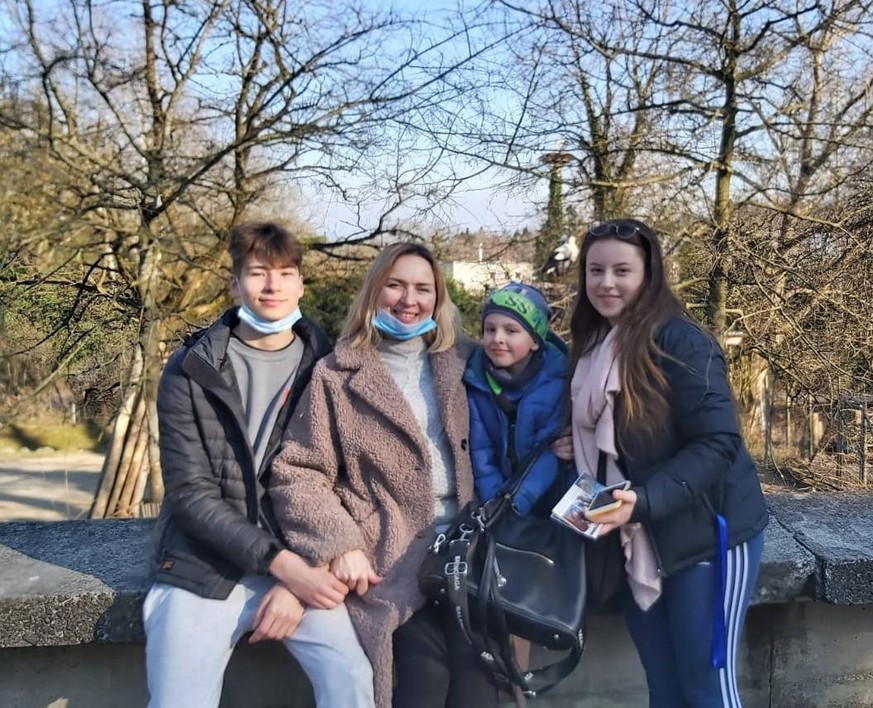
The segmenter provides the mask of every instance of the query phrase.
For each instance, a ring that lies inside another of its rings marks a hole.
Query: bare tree
[[[742,321],[749,338],[746,347],[759,355],[761,364],[752,372],[760,384],[759,402],[773,399],[773,386],[777,378],[791,394],[836,400],[842,389],[865,389],[865,368],[848,364],[829,341],[836,333],[829,323],[842,322],[844,344],[867,331],[865,308],[851,305],[866,288],[853,275],[867,270],[864,240],[853,231],[866,230],[863,209],[857,209],[854,185],[873,161],[873,148],[869,141],[873,104],[873,72],[868,61],[858,59],[873,54],[868,3],[843,2],[795,27],[795,49],[760,87],[751,105],[763,127],[759,148],[763,160],[743,174],[753,201],[771,213],[762,237],[737,241],[737,256],[745,275],[736,303],[741,311],[757,314]],[[824,384],[816,357],[827,350],[833,364],[831,384]],[[772,426],[764,425],[765,455],[771,448]],[[811,359],[802,360],[797,346],[803,341]],[[864,347],[853,346],[843,352],[854,358]],[[848,370],[858,371],[858,378],[851,384],[844,374]],[[831,316],[822,318],[821,314],[836,306]]]
[[[513,70],[526,69],[511,82],[520,97],[514,122],[504,131],[507,154],[503,164],[530,165],[533,152],[549,149],[545,140],[564,135],[577,158],[578,177],[570,186],[577,196],[590,199],[593,218],[621,215],[635,208],[648,207],[660,225],[706,237],[710,253],[705,300],[708,322],[718,334],[729,328],[731,265],[736,248],[731,220],[738,205],[777,200],[780,209],[792,213],[784,198],[787,173],[775,189],[766,175],[779,165],[809,173],[817,158],[801,157],[812,136],[819,146],[828,140],[798,126],[777,137],[772,130],[803,118],[811,126],[820,115],[816,94],[804,91],[811,83],[799,70],[811,67],[814,75],[826,76],[827,57],[845,50],[861,34],[869,3],[849,1],[826,7],[814,2],[735,1],[676,4],[647,0],[619,0],[594,6],[569,0],[547,0],[533,5],[501,0],[498,4],[527,28],[514,50]],[[834,120],[847,124],[835,132],[827,153],[832,156],[859,149],[849,134],[863,129],[866,114],[859,109],[867,83],[862,80],[845,95],[843,113],[828,104]],[[795,179],[793,192],[805,193],[809,178]],[[835,161],[823,157],[820,167]]]
[[[0,107],[0,126],[43,151],[64,175],[60,188],[56,219],[76,227],[57,232],[57,247],[81,259],[80,292],[95,291],[115,304],[118,316],[136,324],[136,335],[122,399],[92,516],[137,514],[150,480],[152,501],[162,499],[157,453],[155,395],[165,340],[187,319],[201,320],[216,295],[213,280],[222,262],[220,238],[228,225],[268,199],[279,184],[313,182],[345,190],[348,175],[391,138],[386,130],[429,89],[436,91],[452,66],[441,63],[438,49],[443,38],[423,40],[412,24],[390,13],[371,12],[349,3],[272,0],[144,0],[106,4],[69,0],[50,7],[29,0],[7,1],[2,78],[7,100]],[[377,232],[378,226],[357,236],[363,242]]]
[[[573,0],[545,0],[535,3],[493,0],[482,15],[491,35],[504,38],[496,50],[476,63],[477,72],[469,77],[464,104],[447,104],[429,127],[434,140],[448,152],[502,181],[510,189],[527,200],[534,185],[550,183],[550,203],[554,203],[556,185],[586,216],[601,219],[625,213],[632,205],[634,185],[668,183],[672,178],[646,157],[660,139],[652,102],[662,68],[654,62],[615,50],[614,46],[633,47],[651,54],[665,42],[645,34],[642,22],[624,14],[618,2],[591,4]],[[568,162],[560,183],[556,183],[551,154],[564,153]],[[554,214],[544,233],[553,231]]]

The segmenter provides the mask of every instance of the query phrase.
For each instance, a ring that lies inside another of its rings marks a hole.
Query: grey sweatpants
[[[269,577],[245,576],[235,587],[226,600],[207,599],[180,588],[158,583],[152,587],[145,600],[143,614],[147,638],[146,655],[150,708],[214,708],[219,705],[224,673],[234,648],[241,636],[251,630],[258,604],[276,580]],[[307,674],[313,686],[317,704],[321,708],[374,708],[372,668],[360,645],[344,604],[332,610],[306,609],[296,632],[283,642]]]

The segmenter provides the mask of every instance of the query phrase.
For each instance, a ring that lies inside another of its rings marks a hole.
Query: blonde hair
[[[377,301],[396,261],[403,256],[415,256],[425,259],[430,265],[433,273],[436,292],[436,300],[433,316],[438,328],[424,335],[431,353],[444,351],[452,347],[457,341],[460,328],[460,316],[448,293],[444,276],[438,262],[430,250],[421,244],[404,242],[392,244],[384,248],[371,264],[361,288],[351,306],[339,338],[353,346],[377,346],[383,337],[372,323],[377,311]]]

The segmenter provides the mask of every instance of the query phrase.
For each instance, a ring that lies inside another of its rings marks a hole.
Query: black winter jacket
[[[166,494],[157,528],[157,581],[181,587],[206,598],[225,599],[243,574],[266,574],[269,563],[282,546],[266,490],[271,462],[279,448],[286,422],[309,381],[315,362],[331,350],[330,342],[316,324],[304,316],[293,328],[304,344],[304,354],[291,390],[281,408],[260,469],[254,470],[254,454],[248,441],[242,401],[227,351],[231,331],[239,322],[235,307],[210,327],[194,334],[170,358],[161,377],[157,400],[161,465]]]
[[[668,379],[669,391],[668,400],[672,415],[668,427],[653,437],[618,429],[620,464],[638,496],[633,519],[646,524],[658,555],[661,572],[666,575],[714,556],[717,550],[717,534],[713,511],[721,513],[728,520],[729,548],[749,540],[764,529],[768,521],[768,513],[755,466],[741,438],[723,353],[713,338],[687,319],[675,317],[667,321],[656,334],[655,341],[663,353],[657,362]]]

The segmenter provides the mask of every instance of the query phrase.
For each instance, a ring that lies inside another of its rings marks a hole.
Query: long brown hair
[[[643,222],[629,217],[602,222],[590,228],[582,242],[579,261],[577,298],[571,318],[572,358],[573,363],[604,339],[611,325],[595,308],[588,298],[586,289],[587,257],[593,243],[608,239],[629,243],[642,251],[645,268],[644,281],[636,298],[622,310],[615,340],[615,350],[620,362],[621,405],[622,419],[618,422],[622,428],[631,428],[652,436],[666,425],[669,416],[667,379],[656,361],[660,352],[653,338],[658,326],[673,316],[687,316],[687,311],[666,282],[662,250],[656,232]]]
[[[435,353],[451,348],[458,339],[460,330],[460,316],[448,293],[444,276],[438,262],[432,252],[421,244],[405,242],[387,245],[373,261],[367,273],[363,285],[352,303],[339,339],[347,341],[353,346],[376,346],[383,337],[372,323],[377,310],[377,301],[396,261],[403,256],[411,255],[421,257],[430,264],[434,276],[436,300],[433,316],[438,328],[423,336],[429,345],[429,351]]]

